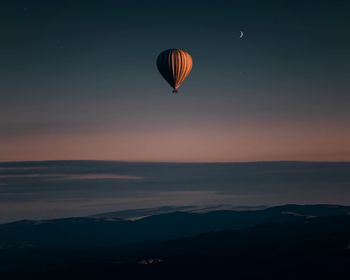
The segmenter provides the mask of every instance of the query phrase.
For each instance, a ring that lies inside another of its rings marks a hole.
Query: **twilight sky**
[[[350,160],[350,5],[348,1],[309,1],[305,0],[269,1],[252,0],[236,1],[73,1],[53,0],[17,1],[2,2],[0,13],[0,161],[21,160],[71,159],[143,160],[148,161],[244,161],[269,160]],[[191,53],[194,63],[192,72],[181,88],[179,95],[172,95],[171,89],[156,70],[155,61],[158,54],[166,48],[182,48]],[[239,39],[239,29],[245,32],[244,39]]]

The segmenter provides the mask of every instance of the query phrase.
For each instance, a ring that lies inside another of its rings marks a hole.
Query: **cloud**
[[[0,171],[24,171],[29,170],[27,171],[35,170],[39,170],[48,169],[45,167],[0,167]]]
[[[143,177],[126,175],[108,174],[81,174],[79,175],[65,175],[64,179],[83,180],[138,180],[143,179]]]
[[[137,176],[126,175],[112,174],[88,173],[90,174],[58,174],[52,173],[54,174],[46,173],[39,174],[34,173],[36,174],[10,174],[0,175],[0,179],[6,179],[29,178],[50,178],[68,180],[138,180],[143,179],[143,177]]]

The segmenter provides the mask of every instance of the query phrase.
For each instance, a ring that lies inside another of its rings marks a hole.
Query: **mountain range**
[[[24,220],[0,225],[0,272],[3,278],[36,279],[39,274],[52,279],[56,278],[75,279],[79,277],[86,279],[105,279],[112,279],[116,275],[121,275],[138,278],[147,275],[151,278],[177,278],[187,276],[192,280],[195,274],[201,278],[227,275],[232,269],[237,277],[252,279],[311,279],[334,276],[338,279],[349,274],[346,269],[350,264],[350,207],[337,205],[284,205],[256,210],[224,210],[204,212],[191,212],[190,208],[168,213],[148,216],[134,220],[121,219],[116,212],[84,217],[32,221]],[[288,272],[290,276],[282,274]]]

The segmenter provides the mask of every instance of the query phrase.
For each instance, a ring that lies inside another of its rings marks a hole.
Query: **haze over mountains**
[[[213,205],[248,206],[268,206],[292,203],[303,204],[314,204],[323,203],[348,205],[350,200],[350,163],[346,162],[333,163],[285,162],[227,163],[150,163],[99,161],[47,161],[43,162],[0,162],[0,223],[24,219],[48,219],[65,217],[94,215],[98,213],[170,206],[181,207],[191,206],[202,208]]]

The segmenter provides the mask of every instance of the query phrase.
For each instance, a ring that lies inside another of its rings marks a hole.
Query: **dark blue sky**
[[[349,92],[350,58],[350,4],[345,1],[111,1],[3,1],[0,13],[0,143],[0,160],[75,159],[157,160],[176,161],[239,161],[262,160],[350,160],[350,97]],[[175,47],[184,49],[191,53],[194,61],[193,72],[180,90],[180,95],[173,96],[169,87],[159,74],[155,66],[156,57],[162,50]],[[239,30],[244,30],[245,36],[239,40]]]

